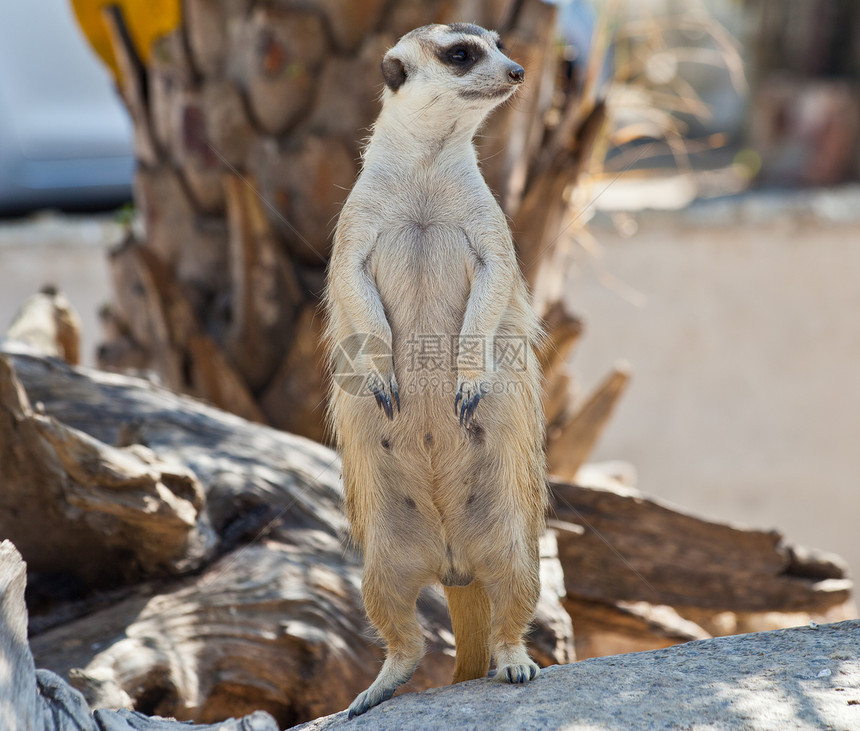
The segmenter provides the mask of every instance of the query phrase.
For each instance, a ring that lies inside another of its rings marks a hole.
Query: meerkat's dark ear
[[[384,58],[381,66],[384,79],[387,87],[395,93],[406,80],[407,76],[405,67],[401,60],[393,55],[387,54]]]

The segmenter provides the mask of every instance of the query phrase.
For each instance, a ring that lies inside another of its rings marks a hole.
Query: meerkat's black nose
[[[524,81],[524,69],[519,65],[512,65],[509,70],[509,77],[513,83],[519,84]]]

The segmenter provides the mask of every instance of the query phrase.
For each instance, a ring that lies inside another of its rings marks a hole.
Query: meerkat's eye
[[[500,52],[504,52],[506,50],[506,46],[505,45],[501,40],[497,40],[496,42],[496,46],[497,48]]]
[[[486,54],[485,50],[476,44],[465,42],[457,42],[446,48],[444,47],[437,49],[437,58],[444,64],[448,66],[455,75],[462,76],[466,74],[478,63],[484,58]]]
[[[448,57],[452,63],[460,65],[467,63],[469,60],[469,50],[464,46],[455,46],[448,50]]]

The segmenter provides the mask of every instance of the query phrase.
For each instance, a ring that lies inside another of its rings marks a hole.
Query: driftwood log
[[[18,352],[9,342],[0,361],[0,534],[17,544],[29,565],[32,648],[38,664],[66,675],[93,707],[116,707],[207,722],[264,708],[283,726],[339,710],[374,677],[383,656],[364,619],[360,596],[360,559],[345,544],[345,519],[340,510],[339,458],[322,445],[244,420],[140,379],[73,368],[57,360]],[[544,590],[531,648],[543,665],[573,660],[571,620],[560,604],[564,580],[549,536],[545,545]],[[419,614],[426,632],[428,653],[410,687],[416,689],[448,683],[453,669],[453,640],[442,593],[428,590],[420,599]]]
[[[0,544],[0,655],[6,677],[0,685],[0,727],[7,731],[181,731],[187,725],[160,719],[154,719],[137,712],[101,709],[92,713],[83,696],[52,671],[36,670],[33,657],[28,647],[27,634],[27,608],[25,604],[26,566],[20,555],[11,542],[3,540]],[[228,719],[207,728],[211,731],[280,731],[276,721],[265,712],[256,712],[243,719]]]
[[[778,530],[758,531],[713,522],[680,512],[635,490],[589,487],[556,482],[551,485],[556,517],[549,522],[557,532],[560,557],[564,566],[581,568],[564,574],[567,594],[600,601],[645,601],[655,604],[741,612],[792,611],[825,611],[850,599],[851,583],[845,576],[845,564],[836,556],[787,546]]]
[[[37,664],[67,678],[93,708],[118,708],[208,723],[262,709],[270,713],[281,727],[341,709],[372,679],[383,654],[368,632],[360,602],[360,559],[345,545],[337,456],[322,445],[242,419],[141,379],[77,368],[6,341],[0,361],[0,536],[18,544],[28,563],[31,645]],[[574,660],[571,616],[577,629],[576,648],[582,658],[603,652],[658,647],[739,629],[755,615],[777,626],[811,617],[838,619],[851,616],[850,585],[838,560],[785,546],[778,535],[718,525],[661,506],[609,475],[589,470],[590,487],[553,482],[553,506],[543,552],[544,591],[530,645],[542,665]],[[429,652],[408,690],[449,683],[453,644],[443,598],[427,590],[418,606]]]
[[[706,637],[782,628],[815,621],[840,621],[858,616],[845,563],[836,555],[786,544],[778,530],[760,531],[714,522],[686,513],[651,498],[611,477],[592,469],[582,475],[590,482],[586,485],[552,481],[552,513],[547,522],[556,535],[559,556],[564,572],[566,595],[563,602],[574,623],[577,659],[626,652],[654,649]]]

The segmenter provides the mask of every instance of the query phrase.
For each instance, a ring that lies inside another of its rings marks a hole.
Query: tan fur
[[[533,615],[540,589],[538,539],[543,523],[546,497],[539,367],[533,350],[540,333],[517,262],[507,221],[479,171],[471,139],[486,114],[513,92],[522,70],[496,49],[496,34],[471,26],[428,26],[409,33],[386,55],[383,69],[398,88],[384,91],[383,107],[365,152],[362,172],[343,209],[337,226],[327,285],[328,337],[334,374],[328,413],[342,453],[346,506],[354,539],[364,552],[363,596],[368,616],[387,644],[387,658],[375,682],[352,703],[350,715],[361,713],[390,696],[412,674],[423,652],[422,634],[414,613],[420,588],[441,581],[446,587],[457,647],[455,681],[487,676],[491,652],[501,681],[522,682],[536,676],[538,669],[525,652],[522,637]],[[447,59],[462,40],[480,60],[464,74]],[[462,426],[453,408],[459,391],[459,405],[484,392]],[[391,420],[378,405],[370,387],[391,403]],[[522,348],[514,362],[504,345]],[[401,86],[394,77],[401,68],[406,76]],[[483,355],[469,347],[484,342]]]
[[[490,600],[486,590],[480,580],[475,579],[469,585],[461,587],[456,586],[444,587],[451,617],[456,646],[456,656],[453,682],[457,683],[486,676],[490,665],[489,637],[492,617]]]

